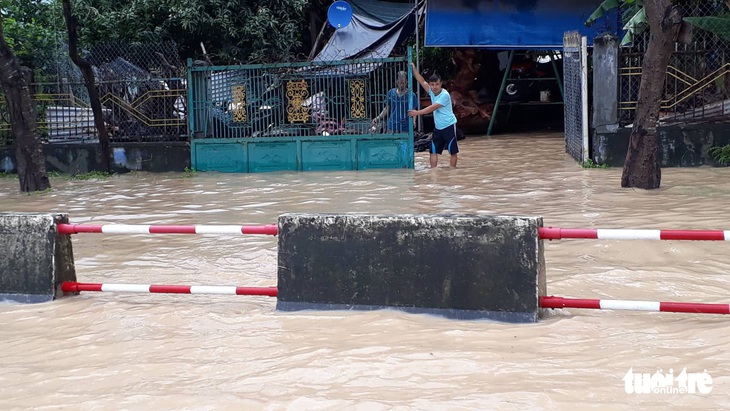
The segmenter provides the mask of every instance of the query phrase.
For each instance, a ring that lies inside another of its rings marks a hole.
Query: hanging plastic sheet
[[[328,42],[314,59],[314,61],[337,61],[347,59],[359,59],[382,58],[388,57],[395,46],[403,42],[406,38],[414,33],[416,18],[416,11],[423,8],[423,1],[419,1],[419,8],[412,4],[396,3],[372,0],[351,0],[353,11],[352,21],[346,27],[336,30]]]

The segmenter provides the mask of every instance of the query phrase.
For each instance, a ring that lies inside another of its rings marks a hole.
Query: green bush
[[[596,164],[593,160],[589,158],[584,162],[580,165],[584,168],[608,168],[610,167],[606,164],[601,164],[603,165]]]
[[[708,153],[717,164],[722,165],[726,165],[730,164],[730,144],[728,145],[711,147],[708,151]]]

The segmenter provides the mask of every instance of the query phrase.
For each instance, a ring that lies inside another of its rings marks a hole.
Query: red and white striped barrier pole
[[[641,229],[571,229],[548,227],[539,227],[539,238],[546,240],[575,239],[645,240],[678,240],[701,241],[730,241],[730,230],[663,230]],[[276,224],[253,226],[225,225],[138,225],[116,224],[98,225],[76,224],[57,224],[59,234],[97,233],[114,234],[253,234],[278,235],[278,228]]]
[[[238,234],[254,234],[277,235],[278,231],[278,226],[274,224],[255,226],[213,225],[135,225],[119,224],[97,225],[75,224],[58,224],[57,229],[60,234],[95,233],[116,234]]]
[[[664,302],[617,300],[582,299],[551,296],[540,297],[540,306],[543,308],[575,308],[584,309],[617,310],[648,311],[659,312],[692,313],[715,314],[730,314],[730,304],[685,303],[683,302]]]
[[[683,302],[663,302],[619,300],[582,299],[551,296],[542,296],[540,300],[540,307],[554,309],[571,308],[609,310],[619,310],[714,314],[730,314],[730,304],[687,303]],[[275,297],[279,294],[276,286],[262,287],[210,286],[170,285],[115,284],[63,282],[61,288],[64,293],[93,292],[163,293],[168,294],[200,294],[233,295],[267,296]]]
[[[214,286],[169,285],[116,284],[87,283],[71,282],[63,282],[61,288],[64,293],[72,293],[85,291],[104,292],[156,293],[181,294],[206,294],[229,295],[247,295],[276,297],[278,294],[277,286],[263,287]]]
[[[730,241],[730,231],[726,230],[663,230],[641,229],[568,229],[548,227],[539,227],[539,238],[548,240],[571,239],[600,239],[623,240],[678,240],[701,241]]]

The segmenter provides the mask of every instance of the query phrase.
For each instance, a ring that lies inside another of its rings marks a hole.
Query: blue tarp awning
[[[474,47],[498,49],[561,49],[563,45],[563,32],[577,30],[587,36],[590,44],[595,36],[606,31],[616,33],[619,22],[616,13],[600,20],[590,27],[586,27],[584,23],[601,2],[601,0],[429,0],[427,5],[425,33],[425,45],[439,47]]]

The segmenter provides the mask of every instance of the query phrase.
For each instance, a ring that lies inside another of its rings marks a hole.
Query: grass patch
[[[52,192],[53,190],[53,188],[52,187],[46,188],[48,189],[38,191],[34,191],[26,193],[25,194],[29,196],[41,195]]]
[[[189,167],[185,167],[183,177],[186,178],[192,177],[196,175],[197,171],[193,168]]]
[[[85,180],[100,179],[102,180],[107,179],[112,176],[110,173],[99,171],[90,171],[92,172],[85,173],[73,174],[70,179],[77,180]]]
[[[606,164],[600,165],[595,163],[592,159],[587,159],[585,162],[581,163],[581,167],[586,168],[599,168],[606,169],[610,167]]]

